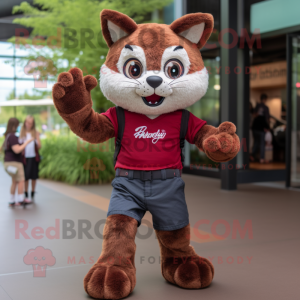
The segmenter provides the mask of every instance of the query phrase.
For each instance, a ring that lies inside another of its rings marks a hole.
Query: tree
[[[22,2],[19,6],[14,6],[13,13],[22,13],[27,17],[14,19],[14,22],[25,26],[33,28],[29,38],[22,39],[15,37],[10,40],[20,45],[25,42],[31,45],[31,50],[30,55],[25,59],[30,59],[35,58],[40,55],[52,59],[57,70],[57,75],[61,72],[66,71],[71,67],[76,66],[83,70],[84,76],[88,74],[93,75],[98,79],[101,65],[104,63],[108,48],[101,34],[99,15],[104,8],[117,10],[130,16],[139,24],[151,20],[151,13],[156,9],[161,9],[173,0],[88,0],[35,0],[33,6],[26,2]],[[98,87],[92,91],[92,98],[94,102],[94,108],[98,111],[104,111],[113,104],[105,98]]]

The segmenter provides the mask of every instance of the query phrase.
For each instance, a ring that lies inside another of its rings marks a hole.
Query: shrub
[[[3,144],[4,140],[4,136],[0,136],[0,161],[2,162],[4,159],[4,152],[1,148]]]
[[[50,136],[42,141],[42,146],[40,153],[42,159],[40,163],[40,178],[45,178],[57,181],[62,181],[71,184],[80,184],[99,183],[110,182],[113,178],[115,173],[113,163],[113,151],[101,151],[101,144],[97,151],[92,151],[85,147],[78,147],[80,141],[73,137]]]

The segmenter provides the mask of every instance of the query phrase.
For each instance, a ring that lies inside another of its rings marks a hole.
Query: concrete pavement
[[[248,300],[269,298],[274,300],[288,299],[295,300],[300,298],[299,280],[300,218],[300,192],[255,185],[239,185],[237,192],[220,191],[218,180],[188,175],[182,177],[186,182],[186,196],[189,209],[191,226],[200,228],[192,233],[193,245],[197,253],[213,261],[215,268],[215,277],[211,286],[202,290],[185,290],[174,286],[166,282],[160,274],[159,247],[150,223],[152,217],[147,213],[146,223],[139,228],[139,235],[136,239],[137,249],[136,256],[137,284],[133,293],[127,299],[155,299],[159,300],[172,299],[213,299]],[[53,299],[76,300],[89,299],[83,288],[83,278],[100,254],[102,241],[101,236],[110,194],[112,189],[110,185],[79,186],[73,187],[42,180],[38,182],[36,203],[24,209],[19,207],[12,209],[8,207],[10,179],[0,164],[0,235],[1,239],[0,256],[0,300],[48,300]],[[46,267],[46,272],[37,270],[34,274],[46,277],[34,277],[33,264],[26,264],[24,258],[30,249],[34,250],[39,246],[51,250],[56,264]],[[91,226],[86,235],[79,229]],[[66,230],[67,225],[74,230]],[[217,233],[220,237],[214,238]]]

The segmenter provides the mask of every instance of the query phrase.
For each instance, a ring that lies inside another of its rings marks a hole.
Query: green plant
[[[0,136],[0,162],[2,162],[4,158],[4,152],[1,148],[3,144],[4,140],[4,136]]]
[[[42,159],[40,163],[40,177],[50,179],[57,181],[62,181],[71,184],[85,184],[110,182],[114,177],[115,173],[113,163],[113,152],[105,151],[107,152],[100,151],[98,146],[98,151],[91,151],[87,148],[85,152],[82,148],[78,148],[77,139],[73,137],[49,136],[42,141],[42,147],[40,153]],[[87,166],[89,160],[95,158],[102,163],[102,169],[94,172],[91,166]]]
[[[40,55],[51,59],[57,69],[57,75],[62,72],[68,70],[72,67],[76,66],[82,70],[85,75],[89,74],[98,78],[101,65],[104,63],[108,50],[108,48],[101,34],[99,15],[103,9],[112,9],[127,14],[139,23],[151,21],[151,13],[157,9],[161,9],[172,2],[172,0],[91,0],[87,1],[81,0],[57,0],[53,1],[43,0],[34,0],[32,5],[27,2],[23,2],[18,6],[14,6],[13,13],[21,13],[25,15],[25,18],[15,18],[14,23],[20,24],[33,29],[29,38],[25,39],[27,44],[36,45],[31,48],[30,54],[25,60],[32,59]],[[98,111],[103,111],[114,105],[111,102],[107,101],[98,87],[92,90],[92,98],[94,102],[94,108]],[[16,42],[15,36],[11,41]]]

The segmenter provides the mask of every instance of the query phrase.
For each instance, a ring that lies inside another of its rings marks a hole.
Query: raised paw
[[[94,298],[99,299],[120,299],[125,297],[129,295],[132,291],[135,285],[136,281],[135,274],[135,270],[131,268],[127,268],[115,265],[104,265],[100,263],[96,263],[90,270],[87,274],[84,279],[84,288],[88,295]]]
[[[210,136],[203,141],[203,149],[207,156],[212,160],[216,162],[224,162],[228,161],[232,159],[236,156],[239,151],[240,147],[240,143],[239,138],[235,133],[236,127],[233,123],[229,122],[223,122],[218,128],[218,132],[215,134]]]
[[[212,281],[214,274],[214,268],[211,262],[205,258],[199,256],[195,254],[194,256],[184,257],[179,257],[167,258],[163,263],[163,275],[166,280],[183,288],[191,289],[195,289],[204,288],[210,285]]]
[[[60,113],[68,114],[76,112],[83,108],[85,106],[91,103],[91,97],[90,92],[93,88],[97,86],[97,82],[96,78],[90,75],[83,77],[82,71],[78,68],[73,68],[66,72],[59,74],[58,78],[58,82],[53,86],[52,93],[54,102],[56,107]]]

